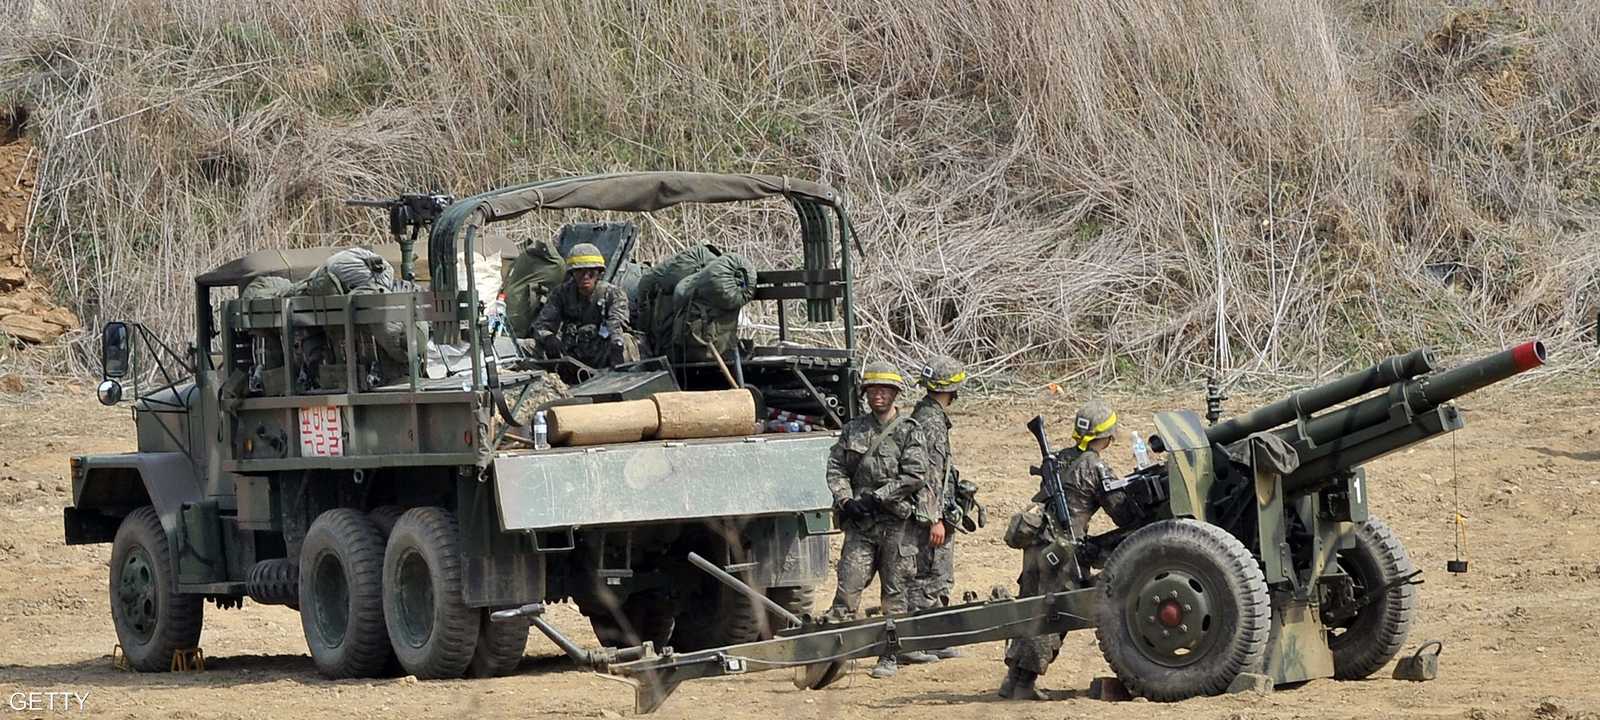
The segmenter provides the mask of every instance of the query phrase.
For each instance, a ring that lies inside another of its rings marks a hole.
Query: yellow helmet
[[[1086,450],[1090,442],[1101,437],[1116,437],[1118,419],[1116,413],[1102,400],[1091,400],[1083,405],[1075,417],[1073,437],[1079,450]]]
[[[569,272],[573,270],[589,268],[599,268],[603,270],[606,266],[605,259],[600,250],[595,245],[588,243],[580,243],[572,247],[565,259],[566,270]]]
[[[891,363],[883,361],[874,361],[866,364],[863,369],[861,386],[863,390],[867,387],[873,385],[880,385],[892,387],[898,391],[903,389],[904,380],[898,369]]]

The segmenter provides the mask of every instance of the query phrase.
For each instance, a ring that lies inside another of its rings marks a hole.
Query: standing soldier
[[[826,479],[843,523],[844,541],[837,569],[837,591],[827,617],[835,622],[858,618],[862,592],[876,573],[880,583],[882,608],[885,616],[906,613],[916,570],[916,555],[926,528],[915,523],[913,501],[926,482],[926,460],[922,434],[915,419],[896,410],[895,402],[902,389],[902,377],[892,364],[874,361],[864,367],[862,386],[871,412],[848,421],[830,452]],[[888,678],[897,672],[897,657],[887,653],[870,672],[872,678]],[[933,659],[929,657],[907,657],[907,661]]]
[[[928,393],[914,408],[912,416],[925,435],[927,460],[927,483],[916,502],[916,519],[926,531],[921,534],[926,546],[919,552],[917,577],[912,597],[912,609],[921,610],[948,605],[953,584],[955,527],[946,519],[945,506],[954,501],[953,466],[951,459],[950,429],[952,424],[947,413],[967,375],[958,360],[939,354],[922,368],[920,382]],[[959,651],[954,648],[942,648],[931,652],[935,658],[946,659],[959,656]]]
[[[1092,399],[1077,412],[1073,437],[1076,444],[1061,451],[1058,456],[1065,470],[1062,478],[1074,537],[1085,537],[1090,517],[1101,507],[1102,489],[1106,481],[1117,477],[1101,456],[1102,451],[1115,440],[1118,432],[1116,415],[1106,403]],[[1067,590],[1074,586],[1072,569],[1068,563],[1078,563],[1075,553],[1045,553],[1059,539],[1042,504],[1049,497],[1042,490],[1033,497],[1034,505],[1013,517],[1006,533],[1006,544],[1024,549],[1023,569],[1018,581],[1021,596],[1032,596]],[[1009,640],[1005,655],[1008,673],[997,693],[1003,698],[1042,700],[1049,698],[1034,685],[1038,676],[1044,674],[1059,652],[1062,638],[1060,633]],[[1045,559],[1051,555],[1060,561],[1054,566]]]
[[[630,334],[628,297],[623,289],[599,279],[605,268],[605,258],[594,244],[580,243],[571,248],[565,260],[567,278],[549,297],[532,324],[532,337],[518,342],[525,352],[541,352],[550,359],[566,356],[593,367],[609,367],[639,359],[637,346]]]

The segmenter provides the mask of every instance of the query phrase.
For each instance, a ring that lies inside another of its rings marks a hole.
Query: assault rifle
[[[1045,517],[1059,543],[1063,536],[1072,551],[1072,557],[1064,559],[1055,556],[1052,550],[1046,549],[1046,560],[1055,566],[1064,560],[1071,562],[1070,573],[1078,587],[1083,587],[1088,583],[1077,557],[1077,550],[1080,542],[1071,523],[1071,515],[1061,474],[1061,464],[1052,447],[1046,434],[1042,417],[1036,416],[1026,425],[1037,441],[1042,455],[1041,465],[1029,469],[1031,473],[1041,478],[1041,485],[1046,496]]]

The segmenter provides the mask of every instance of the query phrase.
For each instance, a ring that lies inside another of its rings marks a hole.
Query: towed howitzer
[[[1363,463],[1464,426],[1452,399],[1544,364],[1545,348],[1536,340],[1440,373],[1428,349],[1390,358],[1371,367],[1209,427],[1192,411],[1157,413],[1151,449],[1166,453],[1164,461],[1136,471],[1098,494],[1117,529],[1082,541],[1105,554],[1089,587],[1014,599],[1006,597],[913,613],[839,623],[808,621],[767,641],[681,654],[671,650],[608,666],[606,671],[634,685],[636,711],[651,712],[684,680],[781,668],[796,669],[795,686],[819,690],[837,679],[848,659],[1095,628],[1106,661],[1130,692],[1161,702],[1224,692],[1245,673],[1264,675],[1276,686],[1318,678],[1361,679],[1382,669],[1403,647],[1413,617],[1418,572],[1389,526],[1369,512]]]
[[[401,272],[404,279],[410,281],[415,279],[414,264],[415,259],[414,246],[421,229],[432,224],[454,201],[453,196],[436,193],[404,193],[397,197],[380,199],[352,198],[346,200],[345,204],[351,206],[382,208],[388,210],[390,233],[393,239],[401,248]],[[407,238],[406,231],[409,227],[411,233]]]

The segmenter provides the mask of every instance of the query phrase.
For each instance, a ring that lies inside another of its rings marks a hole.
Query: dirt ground
[[[1600,391],[1572,383],[1510,392],[1494,389],[1464,399],[1466,430],[1369,465],[1373,508],[1397,529],[1427,579],[1420,589],[1420,618],[1407,647],[1435,638],[1444,642],[1441,679],[1423,684],[1389,680],[1389,668],[1365,682],[1316,681],[1267,696],[1228,696],[1170,704],[1097,702],[1083,696],[1091,678],[1109,672],[1089,632],[1069,635],[1061,659],[1042,682],[1056,700],[1048,703],[1003,702],[992,695],[1003,674],[1000,643],[971,646],[965,657],[904,669],[893,680],[871,680],[864,662],[834,687],[816,692],[795,690],[784,671],[686,684],[657,715],[662,718],[857,718],[918,717],[1115,718],[1362,718],[1387,717],[1595,719],[1600,708],[1600,655],[1593,641],[1600,632],[1600,416]],[[208,610],[202,643],[209,663],[204,673],[139,675],[112,670],[108,656],[115,639],[108,612],[107,567],[110,545],[64,547],[60,508],[69,500],[68,455],[132,449],[127,405],[111,410],[94,404],[92,387],[61,385],[43,400],[0,396],[0,692],[87,692],[84,709],[18,711],[0,703],[0,717],[91,716],[141,718],[615,717],[632,713],[629,687],[567,665],[552,644],[535,632],[518,675],[489,681],[425,682],[403,679],[329,682],[315,674],[293,610],[249,604],[242,610]],[[1004,522],[1033,490],[1025,468],[1036,458],[1023,423],[1038,411],[1065,437],[1072,403],[1064,396],[958,405],[956,457],[966,476],[978,481],[989,510],[990,526],[959,539],[958,588],[985,592],[993,584],[1014,585],[1019,556],[999,541]],[[1456,469],[1461,509],[1470,519],[1469,574],[1447,575],[1444,564],[1455,555],[1451,525]],[[1148,431],[1150,411],[1200,404],[1186,396],[1166,405],[1121,397],[1123,421]],[[561,628],[587,640],[586,625],[571,607],[557,606],[553,617]],[[1130,456],[1124,444],[1110,455],[1125,468]]]

